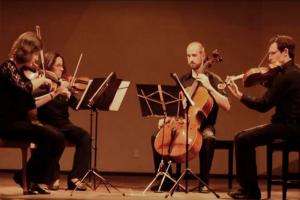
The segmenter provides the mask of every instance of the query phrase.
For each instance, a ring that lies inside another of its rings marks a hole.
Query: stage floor
[[[13,182],[12,178],[12,174],[8,174],[0,173],[0,196],[1,200],[10,199],[72,199],[107,200],[123,199],[130,200],[164,200],[167,193],[156,193],[148,190],[144,195],[143,191],[152,178],[151,177],[137,176],[104,176],[108,181],[119,188],[119,189],[127,195],[124,197],[114,189],[110,187],[111,193],[108,193],[104,186],[100,185],[96,191],[76,192],[70,197],[71,191],[65,190],[66,186],[66,177],[62,176],[61,190],[56,191],[52,191],[50,195],[22,195],[22,189]],[[218,199],[211,193],[207,194],[203,194],[196,191],[192,191],[187,194],[183,192],[178,192],[174,193],[173,197],[169,197],[169,199],[179,200],[183,199],[196,200],[203,200]],[[211,183],[210,186],[220,195],[221,199],[230,199],[227,194],[227,179],[211,179]],[[288,189],[288,200],[300,200],[300,189]],[[281,186],[273,186],[272,193],[272,199],[281,199]],[[266,199],[266,188],[265,181],[260,181],[260,185],[262,189],[262,195],[263,199]],[[189,181],[191,189],[198,184],[194,180]]]

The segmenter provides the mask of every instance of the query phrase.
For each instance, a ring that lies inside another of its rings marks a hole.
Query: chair
[[[27,176],[26,170],[27,172],[26,166],[27,162],[28,152],[30,148],[30,142],[18,141],[12,141],[0,139],[0,148],[18,148],[21,150],[22,156],[22,182],[23,194],[28,194]]]
[[[232,188],[233,172],[233,156],[234,144],[232,140],[221,140],[217,139],[215,145],[215,150],[222,149],[228,150],[228,166],[227,170],[228,184],[228,188],[230,189]]]
[[[300,142],[298,141],[292,141],[276,140],[271,143],[272,144],[267,145],[267,194],[269,199],[271,196],[271,188],[272,184],[281,184],[282,186],[282,199],[285,200],[287,195],[287,190],[288,188],[299,187],[300,185],[300,181],[299,177],[300,173],[300,168],[297,174],[293,174],[288,172],[289,166],[289,153],[294,151],[299,152],[299,166],[300,164]],[[273,152],[275,152],[276,151],[281,151],[282,153],[282,170],[281,179],[278,180],[272,179],[272,171],[273,165],[272,167],[273,159]]]

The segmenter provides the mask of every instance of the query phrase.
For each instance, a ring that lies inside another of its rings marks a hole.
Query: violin
[[[192,99],[195,103],[195,105],[189,107],[188,113],[187,117],[189,122],[187,128],[187,120],[182,118],[176,118],[172,120],[168,123],[164,123],[164,124],[160,129],[157,134],[154,143],[154,147],[157,152],[164,157],[168,157],[178,163],[186,162],[193,159],[198,155],[202,145],[202,135],[199,129],[201,126],[203,118],[207,118],[212,109],[214,103],[212,98],[206,88],[200,85],[199,81],[195,81],[190,88],[187,88],[188,92]],[[204,68],[211,67],[213,63],[221,62],[222,59],[217,50],[214,50],[212,58],[208,57],[205,59]],[[188,150],[186,151],[186,138],[188,142]],[[188,127],[189,134],[187,139],[187,135],[186,133]],[[186,160],[186,153],[188,154],[188,160]]]
[[[22,69],[22,71],[25,77],[30,80],[33,80],[39,77],[39,73],[37,73],[37,69],[33,67],[23,66]]]
[[[278,68],[279,70],[281,66],[280,63],[271,63],[266,67],[262,67],[262,65],[270,53],[268,51],[263,57],[260,62],[258,66],[258,67],[248,69],[245,73],[238,75],[231,76],[227,76],[225,82],[218,85],[219,90],[220,89],[224,89],[229,85],[231,81],[242,79],[244,87],[251,87],[260,84],[263,86],[268,87],[270,86],[271,82],[276,74],[278,73]]]
[[[44,76],[48,79],[51,80],[51,85],[43,85],[39,88],[46,89],[49,91],[53,91],[57,89],[57,87],[61,85],[61,83],[55,73],[52,72],[47,70],[43,71],[44,70],[39,70],[35,68],[27,67],[23,67],[22,70],[23,73],[27,79],[32,80],[33,80],[39,77]]]
[[[64,79],[61,81],[64,86],[68,88],[71,92],[76,93],[78,93],[80,91],[84,91],[86,88],[90,79],[87,77],[78,77],[76,78],[77,73],[79,68],[79,66],[81,62],[83,54],[81,53],[79,58],[75,69],[74,74],[73,76],[69,76],[68,79]]]
[[[60,81],[61,85],[62,85],[68,89],[72,92],[76,93],[82,91],[84,91],[86,88],[90,79],[91,78],[85,77],[77,77],[79,78],[75,78],[73,82],[65,79],[61,79]]]
[[[239,75],[233,76],[227,76],[227,77],[224,83],[219,84],[218,87],[220,89],[224,89],[229,85],[231,81],[242,79],[244,88],[245,87],[251,87],[260,84],[266,87],[268,87],[270,83],[270,82],[277,73],[278,73],[279,65],[271,65],[268,67],[260,67],[252,68],[248,69],[245,73]]]

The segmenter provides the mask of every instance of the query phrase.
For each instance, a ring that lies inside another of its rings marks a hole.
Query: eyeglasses
[[[61,68],[65,67],[61,64],[56,64],[52,66],[55,67],[63,67]]]
[[[269,55],[273,55],[277,53],[278,52],[280,51],[278,50],[274,51],[270,51],[269,54]]]

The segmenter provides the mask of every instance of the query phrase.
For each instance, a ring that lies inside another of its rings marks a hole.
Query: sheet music
[[[76,107],[76,110],[78,110],[84,98],[85,97],[88,90],[90,86],[93,81],[94,80],[89,80],[86,88],[82,96],[81,97],[81,98]]]
[[[121,81],[121,82],[119,86],[112,102],[110,105],[109,110],[112,111],[118,111],[120,107],[124,97],[130,84],[130,81]]]

